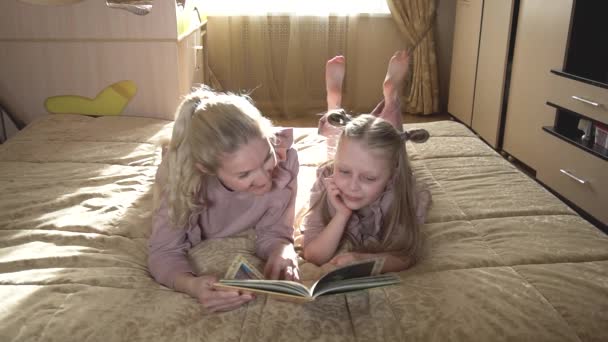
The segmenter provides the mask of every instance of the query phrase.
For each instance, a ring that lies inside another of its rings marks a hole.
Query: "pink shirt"
[[[393,200],[394,194],[394,182],[390,181],[384,191],[377,200],[366,207],[352,213],[345,227],[344,236],[355,242],[359,245],[363,245],[367,241],[374,240],[378,243],[380,240],[384,217],[386,216]],[[315,238],[326,226],[322,219],[321,206],[316,206],[313,210],[309,211],[303,219],[301,228],[300,229],[304,237],[302,244],[304,246]],[[417,182],[415,192],[414,201],[416,204],[416,219],[421,226],[424,223],[427,211],[431,203],[431,196],[430,192],[425,185]],[[310,205],[316,203],[321,197],[326,188],[324,181],[325,178],[332,176],[332,172],[333,165],[327,165],[317,170],[317,178],[311,190],[310,201]],[[336,212],[334,208],[328,200],[328,205],[330,217],[334,216]]]
[[[285,129],[277,133],[278,145],[274,147],[279,161],[273,176],[273,187],[268,193],[258,196],[243,192],[233,192],[225,188],[216,177],[210,177],[207,186],[207,196],[212,205],[190,215],[189,224],[183,229],[174,229],[170,227],[168,213],[167,198],[163,195],[159,209],[154,212],[152,234],[149,240],[149,251],[148,264],[150,272],[159,283],[173,288],[175,277],[181,273],[193,273],[187,254],[189,249],[206,239],[227,237],[254,227],[256,234],[256,254],[263,259],[267,259],[272,250],[280,243],[293,243],[293,228],[295,200],[297,188],[297,177],[299,165],[296,151],[291,147],[293,140],[293,130]]]

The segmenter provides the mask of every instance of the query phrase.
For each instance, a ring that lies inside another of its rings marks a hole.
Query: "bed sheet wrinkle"
[[[172,122],[138,117],[90,117],[74,115],[50,115],[34,122],[0,147],[0,340],[37,341],[96,340],[111,341],[431,341],[608,341],[608,238],[486,145],[462,124],[448,121],[409,125],[405,129],[426,128],[432,137],[424,144],[407,143],[413,172],[432,191],[433,205],[421,230],[424,241],[418,264],[399,275],[403,282],[393,286],[322,297],[306,305],[284,302],[262,295],[241,308],[225,313],[208,313],[194,299],[155,283],[147,270],[147,244],[152,218],[152,187],[160,155],[157,143],[171,135]],[[197,272],[222,276],[235,255],[243,254],[261,268],[264,263],[253,255],[255,231],[228,239],[208,240],[190,251],[189,257]],[[316,135],[316,128],[297,128],[294,139],[301,163],[296,212],[306,208],[317,168],[325,159],[324,139]]]
[[[82,141],[113,142],[129,142],[136,143],[157,144],[160,140],[170,137],[173,122],[169,121],[136,117],[101,117],[95,118],[76,115],[64,115],[58,114],[41,118],[31,123],[10,140],[23,140],[46,141],[50,140],[78,142]]]
[[[457,270],[408,275],[402,284],[403,288],[387,288],[394,305],[401,308],[401,325],[407,340],[450,340],[509,341],[524,340],[547,341],[578,341],[577,336],[567,328],[562,319],[542,298],[540,294],[513,270],[507,267],[496,268]]]
[[[12,286],[4,285],[0,287],[1,292],[0,297],[2,301],[2,310],[0,310],[0,320],[5,327],[12,327],[13,329],[0,329],[0,340],[5,341],[38,341],[44,329],[52,317],[57,311],[71,291],[70,289],[55,287],[32,286],[28,285]]]
[[[391,304],[391,298],[387,296],[385,289],[381,288],[375,288],[365,292],[353,292],[345,294],[346,307],[349,313],[356,341],[404,341],[404,337],[399,324],[399,320]]]
[[[551,265],[528,265],[514,266],[515,271],[526,279],[563,318],[567,323],[578,335],[582,341],[606,341],[605,323],[608,319],[608,291],[606,287],[608,283],[608,261],[603,261],[578,263],[566,263]]]
[[[608,242],[608,237],[596,228],[585,224],[584,220],[578,216],[572,215],[539,215],[529,216],[485,219],[472,221],[472,226],[504,261],[505,265],[555,264],[559,263],[582,262],[608,260],[608,250],[605,246]]]
[[[415,149],[411,156],[412,159],[428,159],[461,157],[496,157],[496,153],[477,138],[469,137],[437,137],[432,135],[426,143],[415,145]]]

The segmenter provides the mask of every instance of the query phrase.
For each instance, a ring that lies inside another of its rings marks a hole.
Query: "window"
[[[390,14],[386,0],[259,0],[255,1],[247,0],[221,0],[219,1],[205,1],[200,5],[204,12],[209,15],[255,15],[278,14],[292,14],[308,16],[323,15],[335,15],[370,14]]]

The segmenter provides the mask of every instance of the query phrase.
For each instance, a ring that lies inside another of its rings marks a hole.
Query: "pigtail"
[[[423,143],[427,141],[429,137],[429,134],[427,130],[423,129],[412,129],[414,130],[405,131],[399,134],[402,141],[411,141],[415,143]]]
[[[398,251],[410,260],[415,260],[419,250],[420,244],[420,228],[416,216],[416,208],[414,192],[415,190],[414,180],[407,156],[405,144],[401,144],[398,154],[396,172],[394,180],[394,198],[386,221],[385,221],[383,237],[381,243],[381,249],[387,251]]]
[[[382,244],[382,249],[387,250],[394,250],[394,246],[393,242],[398,242],[400,251],[410,260],[415,261],[419,252],[421,243],[420,232],[420,225],[416,216],[417,206],[415,193],[416,189],[416,185],[407,154],[406,146],[403,142],[410,141],[417,143],[422,143],[428,140],[429,134],[427,130],[423,129],[413,129],[415,130],[404,131],[399,134],[401,141],[398,151],[396,174],[394,180],[394,199],[388,217],[385,228]]]
[[[170,221],[174,228],[185,227],[192,210],[201,205],[198,201],[198,194],[200,190],[202,182],[202,174],[197,171],[192,155],[189,136],[193,118],[196,114],[196,109],[200,104],[202,99],[208,98],[214,93],[207,88],[201,88],[186,96],[176,111],[176,120],[173,127],[172,138],[167,150],[166,178],[165,182],[161,178],[160,183],[165,185],[164,191],[167,195],[168,205],[168,210]]]
[[[336,109],[338,110],[329,111],[327,114],[327,122],[333,126],[339,127],[343,127],[347,125],[348,123],[352,121],[352,117],[346,113],[343,109]]]

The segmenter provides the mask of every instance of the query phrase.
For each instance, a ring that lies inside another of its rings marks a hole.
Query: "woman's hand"
[[[197,276],[189,274],[179,275],[175,282],[176,290],[184,292],[197,299],[207,311],[212,312],[229,311],[239,307],[255,298],[253,294],[242,292],[235,290],[214,288],[213,284],[219,280],[214,276],[209,275]]]
[[[343,215],[347,217],[350,217],[352,210],[346,206],[341,196],[341,192],[338,188],[334,181],[333,177],[328,177],[323,179],[327,190],[327,194],[330,204],[336,209],[336,213]]]
[[[299,274],[297,256],[293,244],[289,243],[290,244],[280,244],[270,255],[266,263],[264,271],[264,276],[268,279],[281,279],[299,281]]]

